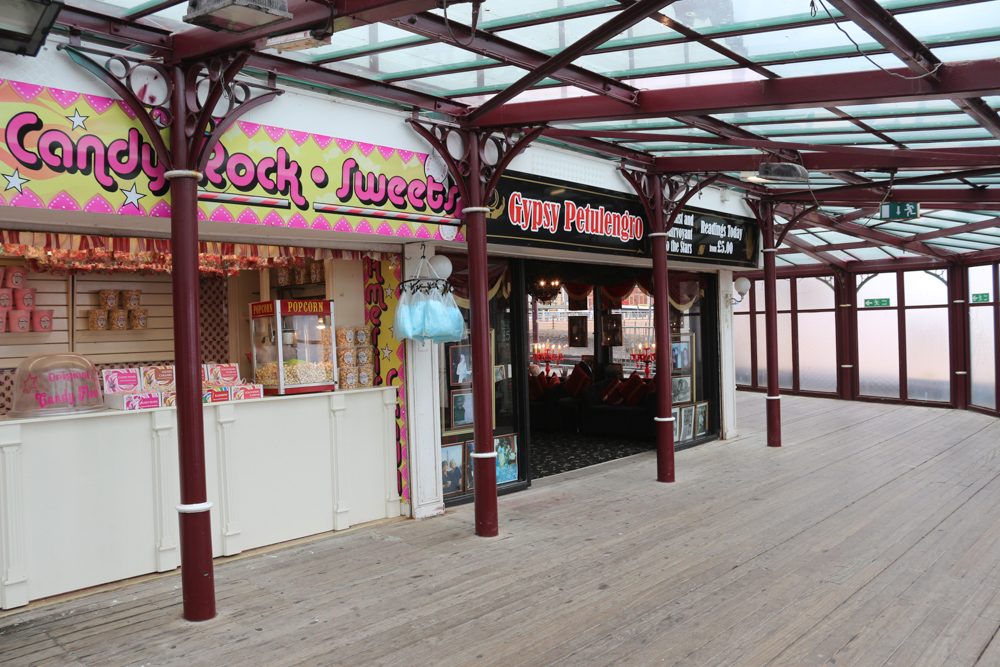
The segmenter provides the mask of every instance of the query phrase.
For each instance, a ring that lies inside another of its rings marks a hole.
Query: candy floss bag
[[[426,309],[424,317],[424,335],[436,343],[460,341],[464,335],[464,319],[453,297],[451,284],[442,279],[428,262],[427,267],[434,278],[427,281],[427,292]]]
[[[404,283],[400,289],[400,296],[394,317],[394,330],[395,336],[399,339],[414,338],[418,333],[415,329],[413,323],[414,322],[413,313],[414,308],[410,291],[409,286]],[[422,316],[420,322],[422,327]]]

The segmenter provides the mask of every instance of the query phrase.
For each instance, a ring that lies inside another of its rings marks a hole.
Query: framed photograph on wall
[[[502,365],[494,366],[494,382],[503,382],[506,378],[506,367]]]
[[[694,396],[693,387],[692,376],[686,375],[684,376],[676,376],[672,378],[672,402],[676,404],[692,402]]]
[[[702,436],[708,434],[708,410],[709,404],[706,402],[696,404],[695,432],[696,436]]]
[[[472,453],[474,452],[474,441],[469,441],[465,443],[466,453],[466,473],[465,477],[466,489],[468,491],[474,490],[474,470]]]
[[[602,327],[602,338],[601,342],[602,346],[621,346],[623,343],[622,314],[603,314],[601,319]]]
[[[695,408],[694,404],[681,408],[681,432],[680,441],[686,441],[693,438],[694,426]]]
[[[679,415],[680,407],[672,407],[673,426],[673,438],[676,443],[679,439],[680,431],[680,413]]]
[[[568,347],[588,347],[588,317],[584,316],[570,316],[568,319]]]
[[[448,352],[449,368],[449,385],[454,386],[472,385],[472,364],[471,345],[456,345],[449,348]]]
[[[679,341],[672,341],[671,346],[671,353],[672,369],[677,370],[686,370],[690,368],[691,364],[691,344],[689,340],[681,340]]]
[[[517,434],[511,434],[494,438],[494,446],[497,454],[496,463],[496,478],[497,484],[515,481],[518,479],[517,441]]]
[[[473,408],[473,393],[470,387],[469,389],[452,390],[450,393],[451,400],[450,404],[451,416],[451,424],[454,429],[460,429],[464,427],[471,427],[474,419]]]
[[[442,488],[444,496],[464,491],[463,476],[464,465],[463,452],[464,446],[461,443],[449,446],[442,447]]]

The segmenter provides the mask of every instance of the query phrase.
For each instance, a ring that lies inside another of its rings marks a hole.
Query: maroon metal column
[[[948,271],[948,285],[950,306],[949,311],[950,361],[952,373],[952,402],[956,409],[967,409],[969,405],[969,395],[970,379],[968,374],[969,368],[969,321],[968,290],[968,266],[952,266]]]
[[[181,501],[179,512],[183,606],[184,618],[190,621],[208,620],[216,616],[210,518],[206,487],[200,346],[198,226],[197,219],[197,181],[193,172],[171,173],[171,236],[174,338],[177,393],[176,399]],[[184,120],[189,116],[186,106],[186,79],[184,71],[176,66],[173,70],[174,90],[172,109],[175,121],[171,134],[171,153],[175,170],[193,169],[196,157],[189,154]]]
[[[852,316],[853,306],[852,293],[855,293],[853,286],[853,276],[842,270],[835,268],[833,278],[834,282],[836,337],[838,373],[838,395],[841,400],[853,400],[856,374],[853,351],[853,320]]]
[[[765,307],[766,354],[767,376],[767,446],[772,447],[781,447],[780,397],[779,384],[777,327],[776,284],[774,234],[774,212],[773,203],[760,201],[758,218],[761,224],[763,236],[763,248]]]
[[[473,464],[474,479],[475,527],[477,535],[487,537],[498,536],[496,464],[492,425],[493,421],[492,367],[490,353],[487,248],[485,214],[483,210],[483,189],[480,177],[480,138],[476,132],[467,132],[466,136],[470,144],[468,161],[471,175],[467,180],[469,200],[465,208],[468,240],[467,244],[469,275],[472,357],[474,371],[473,376],[474,445]]]
[[[661,175],[655,174],[650,176],[652,201],[651,240],[653,265],[654,331],[656,346],[657,415],[655,419],[657,446],[657,480],[661,482],[675,482],[674,443],[674,420],[672,416],[671,347],[670,337],[668,263],[663,205],[663,185]]]

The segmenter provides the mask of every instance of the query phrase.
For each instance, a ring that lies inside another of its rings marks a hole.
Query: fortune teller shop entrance
[[[638,199],[628,193],[512,172],[503,178],[488,215],[490,319],[497,483],[501,493],[524,488],[534,479],[655,449],[656,373],[670,373],[675,447],[681,449],[713,440],[724,432],[732,398],[723,391],[723,351],[731,342],[731,289],[734,267],[757,267],[758,229],[752,220],[709,208],[685,208],[669,233],[670,369],[656,368],[653,316],[653,275],[647,224]],[[476,485],[472,474],[471,374],[470,341],[446,344],[439,363],[442,436],[442,488],[448,505],[471,500]],[[451,255],[456,296],[462,308],[468,270],[464,255]]]

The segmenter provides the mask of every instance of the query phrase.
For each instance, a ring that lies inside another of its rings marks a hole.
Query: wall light
[[[761,163],[756,172],[746,171],[740,172],[740,180],[748,182],[761,183],[778,183],[783,182],[804,183],[808,182],[809,176],[808,172],[801,164],[783,163]]]
[[[751,284],[750,280],[744,277],[739,277],[734,282],[734,290],[738,293],[740,298],[737,299],[730,297],[730,305],[736,305],[741,303],[751,288]]]
[[[21,55],[36,56],[64,3],[64,0],[5,0],[0,15],[0,50]]]

